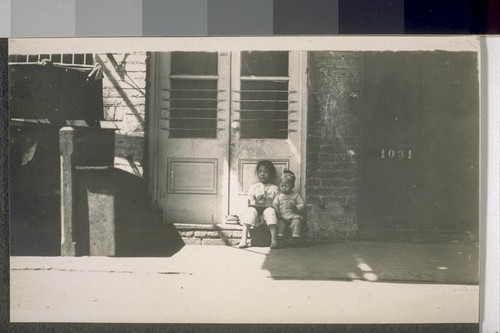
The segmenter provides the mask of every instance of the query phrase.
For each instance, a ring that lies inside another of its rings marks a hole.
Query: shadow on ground
[[[75,173],[75,180],[73,238],[76,243],[76,256],[92,255],[91,248],[95,255],[122,257],[170,257],[179,251],[185,244],[173,225],[163,223],[162,213],[149,202],[146,181],[141,177],[113,168],[101,170],[80,170]],[[11,194],[10,236],[11,256],[61,256],[61,233],[60,196],[45,197],[36,193],[23,192]]]
[[[149,199],[146,181],[142,177],[114,168],[103,170],[91,170],[79,171],[78,178],[78,207],[79,241],[81,245],[78,249],[78,254],[85,255],[93,252],[99,255],[109,255],[119,257],[168,257],[178,252],[184,245],[183,240],[173,225],[163,223],[163,218],[161,210],[153,206]],[[109,232],[114,233],[114,244],[108,244],[111,242]],[[109,230],[109,225],[114,225],[114,230]],[[93,228],[90,232],[87,228]]]
[[[478,284],[478,247],[474,245],[451,244],[396,243],[384,242],[343,242],[337,243],[311,244],[298,248],[271,249],[263,262],[262,269],[269,271],[271,278],[277,279],[320,280],[375,281],[465,284]]]

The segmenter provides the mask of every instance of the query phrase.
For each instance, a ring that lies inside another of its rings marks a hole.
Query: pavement
[[[448,322],[477,323],[479,314],[479,291],[478,280],[479,248],[475,245],[373,242],[342,242],[323,244],[313,244],[299,248],[274,249],[254,247],[239,249],[227,246],[187,245],[170,257],[115,258],[111,257],[10,257],[11,291],[10,315],[13,322],[135,322],[183,323],[188,322],[233,323],[361,323],[444,323]]]

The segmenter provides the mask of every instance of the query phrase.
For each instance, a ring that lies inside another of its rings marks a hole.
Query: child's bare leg
[[[268,225],[271,235],[271,247],[275,247],[279,246],[278,239],[278,235],[277,225],[275,224],[270,224],[272,225]]]
[[[239,245],[239,247],[246,247],[248,238],[249,225],[245,224],[242,224],[242,230],[241,239]]]
[[[301,245],[301,220],[299,219],[294,219],[291,221],[292,237],[292,246],[297,247]]]
[[[286,228],[286,224],[284,220],[280,219],[278,221],[278,237],[284,237]]]
[[[295,238],[300,238],[301,236],[301,220],[299,219],[293,219],[291,222],[292,237]]]
[[[263,217],[268,226],[269,229],[271,234],[271,248],[275,248],[279,246],[278,239],[278,221],[275,210],[271,207],[267,207],[263,212]]]
[[[242,226],[242,233],[240,242],[238,246],[239,247],[241,248],[248,247],[247,243],[248,237],[249,226],[254,225],[259,217],[256,209],[252,207],[248,207],[242,212],[241,221],[240,219]]]

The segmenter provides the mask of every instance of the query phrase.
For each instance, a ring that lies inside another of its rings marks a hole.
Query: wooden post
[[[75,256],[75,243],[73,239],[73,217],[74,213],[73,206],[73,164],[72,157],[74,150],[74,129],[70,127],[62,127],[59,132],[59,145],[61,156],[61,163],[60,167],[61,177],[61,256]]]

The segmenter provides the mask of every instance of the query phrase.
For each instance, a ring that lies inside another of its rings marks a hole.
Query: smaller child
[[[278,216],[278,234],[279,242],[283,244],[284,237],[284,233],[287,227],[290,227],[292,232],[292,246],[297,246],[300,244],[301,236],[301,230],[305,205],[304,201],[299,193],[293,193],[296,177],[292,171],[285,169],[280,178],[279,187],[279,193],[274,197],[273,204]]]

